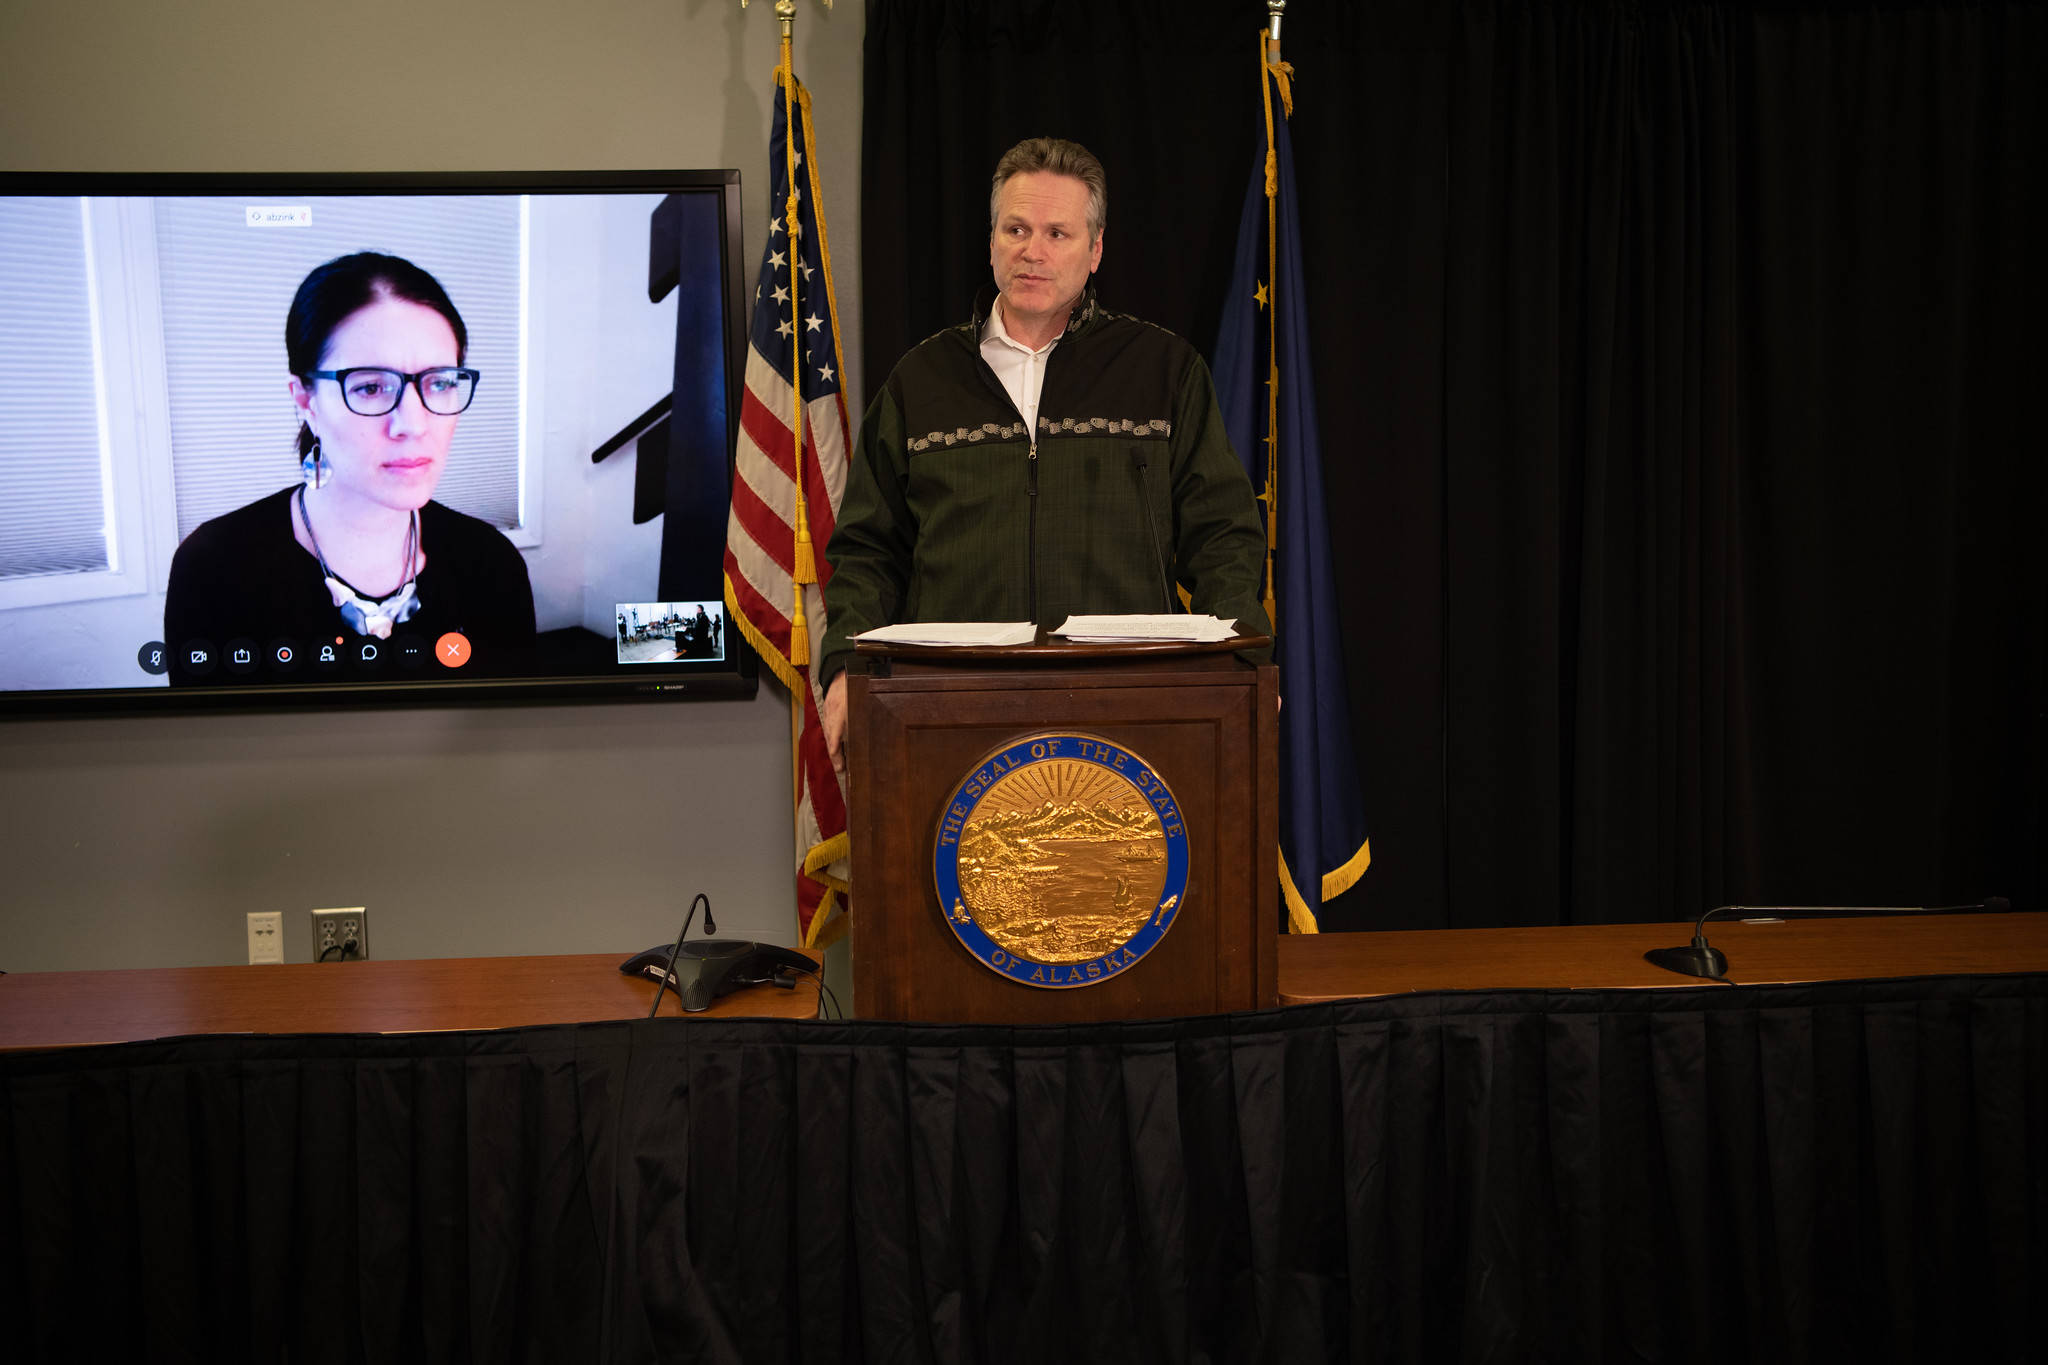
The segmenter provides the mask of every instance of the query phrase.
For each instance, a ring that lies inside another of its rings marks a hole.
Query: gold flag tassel
[[[1279,184],[1276,134],[1273,121],[1272,86],[1279,85],[1284,115],[1292,117],[1291,66],[1279,58],[1279,13],[1275,10],[1270,31],[1260,30],[1260,76],[1267,142],[1265,184],[1268,212],[1268,285],[1269,367],[1267,380],[1268,418],[1266,437],[1267,468],[1264,494],[1267,536],[1263,601],[1269,624],[1279,629],[1274,583],[1274,569],[1278,513],[1278,408],[1279,374],[1277,355],[1277,199]]]
[[[792,666],[807,667],[810,662],[810,644],[805,604],[806,586],[818,582],[804,490],[804,402],[802,390],[802,330],[799,299],[801,248],[796,150],[798,132],[792,50],[791,17],[777,7],[781,20],[780,65],[777,78],[785,104],[785,163],[788,191],[785,203],[785,224],[791,257],[790,284],[793,407],[794,533],[792,568],[794,607],[791,619],[789,659]]]

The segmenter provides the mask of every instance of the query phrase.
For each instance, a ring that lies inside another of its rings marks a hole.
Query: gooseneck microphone
[[[1697,919],[1691,942],[1688,946],[1651,949],[1643,955],[1652,964],[1688,976],[1725,981],[1728,963],[1725,954],[1708,944],[1703,927],[1710,918],[1729,915],[1759,916],[1775,918],[1841,918],[1978,912],[2002,913],[2012,909],[2008,898],[1994,896],[1981,903],[1944,906],[1718,906],[1706,911]]]
[[[703,907],[705,932],[708,936],[717,932],[708,896],[700,891],[692,901],[674,946],[669,955],[666,969],[658,985],[656,995],[647,1017],[654,1018],[659,1008],[663,993],[671,981],[675,980],[675,964],[699,905]]]
[[[1142,447],[1132,447],[1130,454],[1146,515],[1146,521],[1154,554],[1154,562],[1159,571],[1164,612],[1169,615],[1175,613],[1175,600],[1169,585],[1166,565],[1151,499],[1149,495],[1148,461]]]

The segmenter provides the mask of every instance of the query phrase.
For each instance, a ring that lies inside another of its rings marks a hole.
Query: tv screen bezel
[[[721,261],[727,362],[725,455],[728,499],[732,483],[748,342],[741,175],[737,168],[675,170],[303,172],[0,172],[0,196],[93,196],[160,197],[319,195],[597,194],[650,195],[711,190],[720,195]],[[739,628],[724,631],[727,668],[640,675],[624,664],[618,673],[599,676],[345,680],[229,686],[0,690],[0,718],[80,714],[168,714],[198,712],[270,712],[371,706],[424,707],[558,702],[744,700],[757,695],[759,659]]]

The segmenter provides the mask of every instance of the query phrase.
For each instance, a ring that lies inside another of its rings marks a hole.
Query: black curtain
[[[1358,888],[1325,912],[1330,929],[1676,919],[1721,902],[1940,903],[2000,894],[2042,905],[2048,680],[2048,484],[2030,391],[2047,358],[2048,8],[2038,3],[1665,4],[1639,0],[1370,0],[1293,6],[1286,25],[1329,505],[1374,863]],[[1211,345],[1240,201],[1261,131],[1252,0],[869,0],[864,111],[863,312],[870,387],[914,341],[959,320],[986,273],[986,178],[1002,148],[1035,133],[1075,137],[1102,155],[1112,178],[1104,299]]]
[[[2040,1356],[2038,1295],[2048,1271],[2048,977],[2014,976],[1657,991],[1433,994],[1193,1020],[1043,1029],[660,1020],[475,1034],[192,1039],[0,1058],[0,1317],[12,1361],[529,1361],[989,1365],[1056,1360],[1227,1365],[1329,1361],[1605,1362],[2014,1361]]]

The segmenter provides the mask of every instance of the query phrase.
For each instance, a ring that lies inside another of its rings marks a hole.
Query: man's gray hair
[[[1106,223],[1107,203],[1106,175],[1100,161],[1081,144],[1062,139],[1042,137],[1023,140],[1001,156],[993,176],[990,201],[991,232],[995,229],[999,195],[1004,184],[1014,175],[1041,172],[1072,177],[1081,181],[1088,190],[1088,225],[1091,242],[1099,238]]]

